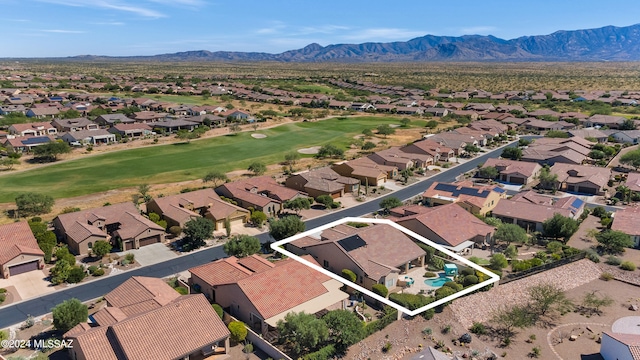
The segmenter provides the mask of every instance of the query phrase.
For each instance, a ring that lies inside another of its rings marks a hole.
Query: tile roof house
[[[611,332],[607,331],[602,333],[600,355],[603,360],[640,360],[640,334],[624,333]]]
[[[426,211],[421,209],[419,214],[402,217],[395,220],[396,223],[434,242],[444,246],[455,252],[459,252],[476,244],[480,246],[491,244],[491,240],[495,231],[494,227],[488,225],[478,218],[464,209],[456,203],[429,208],[425,207]]]
[[[625,120],[628,120],[624,117],[620,116],[605,115],[597,114],[590,117],[584,121],[584,127],[602,127],[606,126],[612,129],[618,129],[620,125],[622,125]]]
[[[432,156],[435,162],[443,161],[447,161],[455,155],[453,150],[437,142],[427,138],[402,147],[401,146],[400,150],[407,153],[422,154]]]
[[[17,222],[4,225],[0,225],[0,278],[5,278],[34,270],[42,269],[44,266],[44,254],[40,248],[27,222]]]
[[[381,165],[394,166],[399,170],[412,169],[426,169],[428,165],[432,165],[434,162],[432,155],[403,152],[400,147],[391,147],[391,148],[379,151],[376,152],[367,156],[368,158]]]
[[[603,195],[608,182],[611,176],[611,169],[584,165],[579,165],[556,163],[551,167],[550,172],[558,176],[557,185],[558,190],[596,195]]]
[[[442,132],[429,137],[429,139],[449,148],[453,150],[455,155],[462,155],[465,151],[464,149],[466,145],[482,146],[487,143],[485,137],[479,137],[465,134],[461,134],[452,132]]]
[[[107,130],[113,134],[118,134],[123,137],[136,138],[144,137],[144,136],[152,134],[152,128],[148,124],[128,123],[117,123]]]
[[[509,130],[508,126],[500,122],[493,119],[488,119],[490,120],[486,120],[474,121],[467,126],[472,129],[477,130],[488,131],[496,134],[493,136],[500,134],[505,133]]]
[[[161,279],[133,276],[104,296],[108,305],[89,317],[90,322],[79,324],[64,334],[64,339],[74,339],[74,346],[69,349],[71,359],[79,360],[162,359],[204,359],[212,356],[216,359],[228,359],[229,340],[230,332],[205,297],[201,294],[181,296]]]
[[[508,159],[490,158],[484,163],[482,167],[494,167],[498,170],[500,181],[519,184],[527,184],[534,180],[537,176],[542,167],[537,163],[517,161]]]
[[[8,150],[15,152],[27,152],[34,148],[33,147],[45,144],[54,141],[53,136],[31,136],[29,135],[27,136],[11,138],[7,137],[3,144]]]
[[[283,320],[286,314],[293,311],[313,314],[324,310],[343,309],[345,301],[349,295],[340,290],[342,283],[293,259],[282,260],[272,263],[257,255],[242,258],[229,257],[190,269],[191,276],[189,281],[191,288],[197,288],[212,301],[220,305],[233,316],[244,322],[255,331],[264,335],[274,330],[279,320]],[[310,256],[304,256],[305,260],[316,263]]]
[[[343,176],[359,179],[362,185],[377,186],[381,186],[390,178],[395,178],[398,174],[398,168],[390,165],[381,165],[366,157],[363,157],[348,161],[337,163],[332,166],[332,170]]]
[[[120,123],[126,124],[129,123],[135,123],[136,121],[135,119],[129,118],[123,114],[106,114],[98,116],[94,121],[101,126],[109,126]]]
[[[54,119],[51,123],[52,126],[56,128],[60,132],[67,132],[83,130],[97,130],[100,126],[86,118],[75,118],[73,119]]]
[[[557,199],[540,195],[532,191],[527,191],[515,195],[510,199],[501,201],[492,211],[492,216],[500,219],[505,223],[514,223],[530,231],[543,231],[542,223],[546,220],[552,217],[557,213],[563,216],[577,219],[582,213],[585,206],[585,202],[574,196],[570,196]]]
[[[350,269],[357,275],[356,283],[368,289],[377,284],[384,284],[388,289],[393,289],[397,286],[399,274],[408,272],[412,266],[424,266],[426,252],[416,244],[415,240],[409,237],[401,231],[387,224],[370,225],[359,229],[343,224],[326,230],[319,234],[304,237],[286,244],[285,248],[295,254],[310,254],[323,267],[336,274],[340,275],[343,269]]]
[[[628,173],[627,175],[627,179],[625,183],[625,186],[629,187],[630,190],[636,192],[640,192],[640,173]]]
[[[45,118],[51,118],[59,114],[60,114],[60,110],[56,107],[49,106],[47,107],[37,108],[33,107],[27,110],[26,112],[26,116],[30,118],[44,119]]]
[[[94,130],[80,130],[68,132],[61,134],[58,138],[72,145],[85,144],[99,145],[100,144],[107,144],[116,142],[116,136],[105,129],[96,129]]]
[[[613,220],[611,227],[612,230],[620,231],[630,236],[633,241],[634,245],[633,247],[640,249],[640,208],[636,207],[627,207],[624,209],[616,211]]]
[[[306,192],[311,197],[316,198],[321,195],[330,195],[333,199],[344,196],[345,193],[354,193],[358,188],[359,180],[353,178],[340,175],[329,167],[322,167],[322,168],[296,173],[288,178],[285,183],[286,187],[300,191]]]
[[[9,126],[8,130],[10,134],[18,136],[42,136],[53,135],[57,134],[57,129],[48,122],[33,122],[35,123],[14,124]]]
[[[184,228],[185,224],[190,220],[199,217],[204,217],[213,221],[215,225],[215,230],[224,229],[224,222],[228,218],[232,226],[245,224],[248,220],[250,213],[248,210],[230,203],[221,199],[214,190],[209,188],[160,198],[153,199],[147,203],[147,212],[157,214],[167,221],[168,227],[177,226]]]
[[[76,254],[86,254],[97,240],[111,241],[114,247],[124,250],[137,249],[144,246],[163,241],[165,232],[163,228],[141,215],[138,209],[131,203],[121,203],[82,211],[58,215],[53,221],[54,228],[57,236],[68,244],[71,251]]]
[[[451,203],[457,203],[471,213],[483,215],[493,210],[502,199],[506,199],[506,191],[499,187],[494,185],[484,186],[475,186],[472,182],[449,183],[444,183],[434,182],[422,195],[425,202],[428,206],[432,206],[443,205]]]
[[[306,195],[302,192],[285,187],[277,183],[274,179],[269,176],[259,176],[227,183],[217,187],[215,191],[220,195],[234,200],[242,207],[246,209],[251,207],[255,210],[259,210],[269,215],[273,216],[279,213],[283,208],[282,206],[285,201]]]
[[[535,162],[552,165],[556,163],[579,164],[586,160],[591,148],[594,143],[579,137],[572,137],[567,139],[555,138],[543,138],[537,139],[524,150],[521,161]]]

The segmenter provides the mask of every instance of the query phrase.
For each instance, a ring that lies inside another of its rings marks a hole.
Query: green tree
[[[306,210],[310,209],[311,203],[308,198],[304,197],[298,197],[284,202],[283,207],[286,209],[292,210],[296,212],[296,215],[300,215],[299,214],[301,210]]]
[[[448,296],[452,295],[456,293],[456,290],[448,286],[443,286],[441,287],[435,291],[435,299],[438,300],[442,299]]]
[[[520,148],[516,147],[506,147],[503,151],[501,155],[502,158],[516,160],[520,160],[522,157],[522,151]]]
[[[189,251],[197,249],[205,245],[205,240],[212,237],[215,226],[213,222],[209,219],[201,217],[197,217],[185,223],[184,231],[185,237],[182,244],[185,251]]]
[[[558,313],[563,313],[572,309],[574,304],[567,298],[565,293],[561,288],[554,284],[550,283],[543,283],[531,287],[528,289],[529,299],[529,309],[534,315],[537,318],[549,315],[550,316],[554,316]]]
[[[45,161],[56,161],[58,156],[63,154],[70,153],[71,149],[69,145],[65,142],[59,141],[52,141],[41,145],[34,147],[32,151],[35,158]]]
[[[55,255],[57,261],[60,260],[65,260],[71,265],[75,265],[76,261],[75,256],[69,252],[68,248],[65,246],[61,246],[56,250]]]
[[[372,285],[372,291],[376,294],[384,298],[388,295],[388,288],[383,284],[376,284]]]
[[[108,254],[112,250],[112,246],[109,242],[102,240],[97,240],[93,245],[92,249],[91,249],[93,253],[96,257],[101,258]]]
[[[427,122],[425,126],[426,127],[429,129],[433,129],[437,128],[438,124],[439,123],[435,120],[431,120]]]
[[[273,238],[277,240],[281,240],[294,235],[305,230],[305,223],[297,216],[290,215],[292,216],[286,216],[279,220],[273,219],[269,219],[270,234]]]
[[[597,150],[593,150],[589,152],[588,157],[590,157],[592,159],[598,160],[603,159],[607,156],[606,155],[603,151]]]
[[[336,146],[331,144],[326,144],[328,145],[323,145],[318,151],[316,155],[317,158],[342,158],[344,155],[344,151]]]
[[[208,172],[203,178],[202,181],[205,183],[209,182],[213,182],[215,188],[216,187],[217,187],[218,182],[224,182],[228,180],[227,176],[224,172],[220,171],[214,171],[216,170]]]
[[[73,109],[68,110],[63,112],[61,112],[59,116],[64,119],[72,119],[79,118],[81,117],[81,113],[77,110]]]
[[[631,166],[637,171],[640,167],[640,149],[630,151],[620,157],[620,163],[626,165]]]
[[[317,318],[313,315],[302,312],[298,313],[294,312],[290,312],[285,316],[284,320],[278,320],[277,327],[280,338],[280,342],[285,344],[286,347],[290,348],[295,358],[306,352],[314,351],[319,345],[327,340],[329,336],[329,330],[324,320]]]
[[[353,344],[363,339],[365,335],[365,331],[363,323],[354,312],[347,310],[343,310],[339,309],[330,311],[322,318],[328,327],[329,333],[328,340],[337,345],[338,350],[344,350]]]
[[[247,170],[251,172],[256,176],[261,175],[265,173],[267,169],[265,164],[261,162],[257,161],[255,161],[251,163],[247,169]]]
[[[400,121],[402,127],[404,128],[408,127],[411,122],[412,121],[408,118],[402,118]]]
[[[86,276],[86,272],[85,271],[82,267],[78,266],[72,266],[70,270],[69,271],[68,276],[66,281],[71,284],[78,283],[82,281]]]
[[[402,201],[399,199],[395,197],[389,197],[382,200],[379,204],[379,206],[386,212],[384,213],[389,213],[390,209],[392,209],[403,205]]]
[[[259,239],[255,237],[247,235],[239,235],[235,236],[224,244],[223,249],[227,255],[231,256],[235,256],[240,258],[252,255],[260,251],[261,247],[261,244]]]
[[[0,159],[0,166],[6,167],[4,168],[7,170],[12,170],[15,165],[20,164],[20,161],[17,159],[15,159],[7,157],[8,158],[4,158]]]
[[[545,137],[552,138],[567,138],[570,136],[569,135],[566,131],[556,130],[549,130],[545,135]]]
[[[515,328],[526,328],[535,324],[535,320],[529,310],[527,305],[513,305],[513,306],[500,309],[493,313],[490,321],[495,324],[497,329],[506,337],[513,337]]]
[[[250,221],[256,226],[260,228],[263,226],[267,219],[267,217],[265,213],[261,211],[256,210],[251,213]]]
[[[64,333],[80,323],[88,321],[88,307],[77,299],[73,298],[59,304],[52,309],[53,324],[55,328]]]
[[[45,214],[50,212],[54,204],[54,200],[51,196],[37,193],[30,192],[28,193],[23,193],[18,195],[15,199],[18,212],[18,215],[22,217],[28,217],[36,215]]]
[[[329,195],[319,195],[315,200],[326,208],[329,209],[334,202],[334,199]]]
[[[555,190],[558,182],[558,175],[551,173],[549,166],[544,166],[540,171],[538,175],[539,184],[541,188],[551,190]]]
[[[620,197],[623,202],[627,202],[630,200],[631,196],[631,189],[627,186],[623,185],[619,185],[621,186],[616,187],[616,190],[619,195],[620,193]]]
[[[492,269],[499,270],[500,270],[507,267],[508,265],[508,261],[505,255],[501,253],[495,253],[490,259],[490,265],[489,265]]]
[[[609,254],[620,254],[624,252],[625,248],[629,248],[633,246],[633,241],[629,235],[625,233],[620,231],[610,230],[606,230],[597,234],[595,237],[604,253]]]
[[[67,281],[72,268],[73,268],[67,260],[63,259],[58,259],[55,264],[50,270],[50,275],[51,283],[55,285],[61,284]]]
[[[40,221],[36,221],[30,220],[28,223],[31,230],[33,234],[37,241],[40,248],[44,253],[44,259],[47,263],[51,261],[52,253],[53,249],[57,243],[57,238],[54,232],[48,230],[47,225]]]
[[[373,134],[371,129],[367,128],[362,131],[362,133],[365,137],[369,137],[373,136]]]
[[[243,322],[239,321],[233,321],[229,323],[228,328],[231,334],[231,340],[237,343],[239,343],[245,340],[248,333],[246,326]]]
[[[192,131],[187,131],[189,130],[181,129],[183,130],[178,130],[176,134],[176,138],[180,140],[184,140],[186,143],[190,143],[190,141],[197,138],[198,134]]]
[[[592,291],[585,294],[581,304],[584,309],[590,314],[596,314],[600,315],[602,313],[601,308],[612,305],[615,301],[607,295],[600,296],[596,295],[596,291]]]
[[[401,170],[399,174],[403,179],[404,183],[406,183],[410,177],[414,175],[413,171],[409,168],[404,168],[406,169]]]
[[[511,244],[507,246],[503,253],[507,258],[512,259],[512,260],[517,258],[518,252],[517,248],[512,244]]]
[[[300,153],[296,152],[297,151],[293,151],[286,154],[285,155],[285,162],[289,167],[289,169],[292,173],[294,167],[299,160],[301,156]]]
[[[496,167],[490,166],[485,166],[487,167],[483,167],[478,170],[478,176],[482,178],[491,179],[495,179],[499,174],[499,172]]]
[[[388,124],[383,124],[381,125],[380,125],[376,128],[379,135],[383,135],[386,139],[388,135],[396,134],[395,133],[395,129],[391,128]]]
[[[376,144],[370,141],[366,141],[362,146],[361,149],[366,151],[374,149],[376,146]]]
[[[497,241],[501,241],[510,244],[513,242],[522,244],[527,242],[528,237],[526,231],[522,228],[515,224],[503,223],[498,226],[493,238]]]
[[[619,130],[634,130],[638,127],[633,119],[625,119],[622,124],[619,125]]]
[[[481,149],[478,147],[472,144],[467,144],[466,146],[465,144],[464,151],[471,154],[472,154],[480,152]]]
[[[579,226],[578,222],[572,218],[563,216],[557,213],[555,213],[553,217],[544,221],[542,225],[543,225],[543,231],[545,236],[556,239],[562,239],[565,244],[569,239],[577,230]]]

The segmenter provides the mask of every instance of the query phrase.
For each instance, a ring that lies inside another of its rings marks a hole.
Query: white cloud
[[[69,30],[57,29],[44,29],[46,30],[41,30],[42,32],[51,33],[74,34],[81,34],[86,32],[84,31]]]
[[[38,1],[49,3],[73,7],[79,7],[98,8],[116,10],[135,14],[143,17],[154,18],[160,18],[167,16],[155,10],[138,6],[130,5],[121,1],[116,1],[94,0],[90,1],[78,0],[40,0]]]
[[[88,24],[97,25],[115,26],[122,26],[126,24],[123,22],[115,21],[111,21],[113,22],[92,22]]]
[[[323,26],[306,27],[302,27],[300,30],[296,32],[296,35],[321,34],[331,34],[340,31],[345,31],[351,29],[347,26],[335,25],[321,25]]]
[[[494,32],[498,29],[497,28],[493,26],[476,26],[472,27],[468,27],[462,28],[459,31],[460,34],[465,35],[485,34],[489,34],[490,32]]]
[[[417,37],[426,35],[428,32],[396,28],[372,28],[368,29],[364,29],[352,32],[352,33],[341,36],[342,39],[352,41],[378,41],[401,40],[408,40]]]

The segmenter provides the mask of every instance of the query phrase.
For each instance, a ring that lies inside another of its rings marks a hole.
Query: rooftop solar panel
[[[338,241],[337,241],[340,246],[345,249],[345,251],[349,252],[356,249],[361,247],[366,246],[366,242],[361,238],[357,235],[355,235],[343,239]]]

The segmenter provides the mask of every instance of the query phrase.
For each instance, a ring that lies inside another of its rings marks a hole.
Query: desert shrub
[[[607,257],[606,264],[617,266],[621,265],[622,261],[623,260],[619,258],[611,255]]]
[[[425,271],[424,277],[427,278],[439,276],[436,273],[427,271],[426,273]]]
[[[620,268],[623,270],[629,271],[633,271],[636,270],[636,265],[633,263],[629,261],[625,261],[620,264]]]
[[[135,262],[135,254],[131,253],[127,253],[125,256],[125,260],[132,264]]]
[[[175,236],[179,236],[182,232],[182,228],[178,226],[171,226],[169,229],[169,233],[170,233]]]
[[[249,354],[249,353],[253,353],[254,349],[252,344],[250,343],[245,345],[243,350],[245,354],[246,353]]]
[[[374,284],[372,287],[372,291],[376,294],[386,298],[387,294],[388,296],[388,291],[387,287],[383,284]]]
[[[514,272],[524,271],[528,270],[532,267],[531,264],[526,261],[518,260],[514,260],[511,265]],[[554,254],[552,255],[556,255],[558,254]]]
[[[611,273],[605,272],[601,274],[600,279],[605,281],[609,281],[613,279],[614,279],[614,277]]]
[[[382,346],[382,351],[383,353],[387,353],[391,350],[392,346],[391,342],[387,341],[383,347]]]
[[[468,330],[475,334],[480,335],[486,334],[487,332],[486,328],[484,324],[479,322],[474,322],[472,326]]]
[[[90,274],[93,275],[94,273],[98,268],[97,266],[93,265],[91,267],[90,265],[87,269]]]
[[[69,274],[67,280],[68,283],[78,283],[82,281],[85,278],[86,274],[83,268],[82,268],[78,266],[74,266],[70,269]]]
[[[595,263],[599,263],[600,262],[600,258],[597,252],[593,249],[590,248],[585,250],[586,256],[587,258]]]
[[[99,268],[95,270],[92,274],[93,276],[97,277],[101,276],[105,274],[105,270],[101,268]]]

